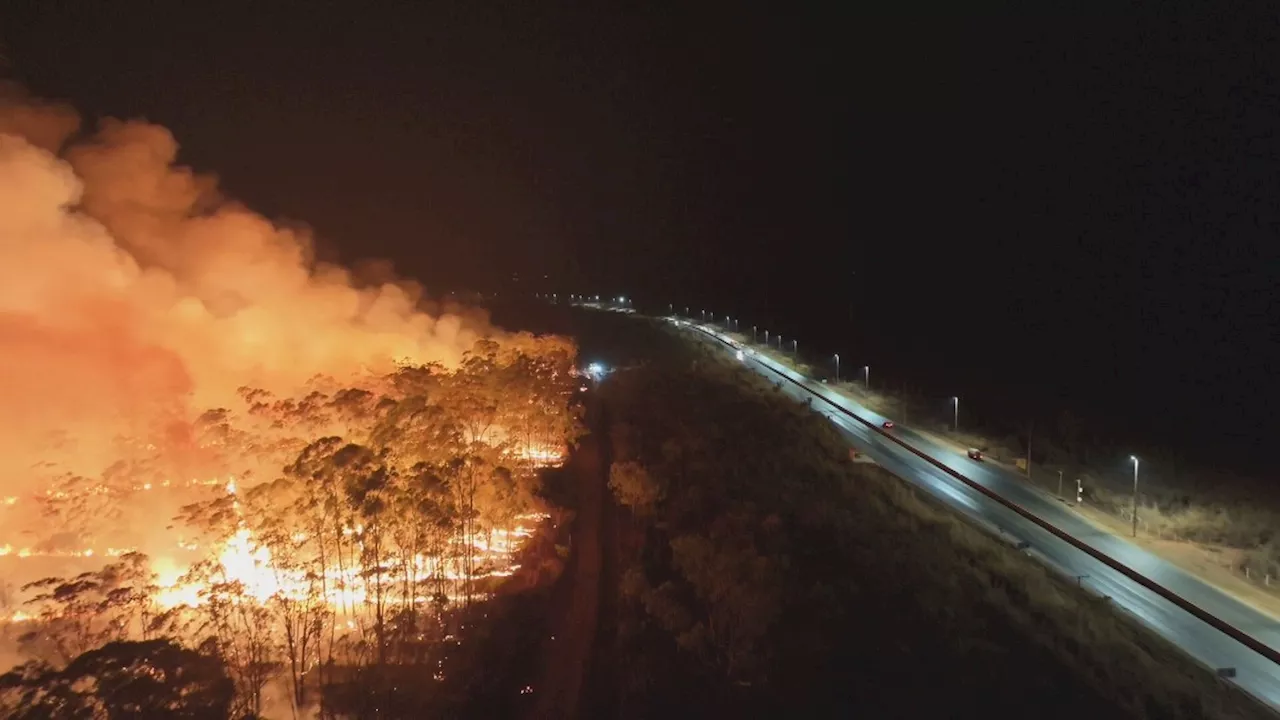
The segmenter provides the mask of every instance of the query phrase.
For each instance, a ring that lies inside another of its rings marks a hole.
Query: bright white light
[[[744,354],[742,350],[738,350],[736,353],[736,358],[740,361],[744,360]]]
[[[603,366],[599,363],[590,363],[587,369],[589,373],[595,374],[599,374],[603,372]]]

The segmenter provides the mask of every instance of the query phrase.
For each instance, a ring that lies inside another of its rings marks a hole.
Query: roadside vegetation
[[[1227,718],[1267,717],[1265,710],[1095,596],[1053,575],[1034,561],[971,526],[877,467],[849,462],[846,445],[833,427],[723,356],[656,323],[618,318],[646,336],[647,362],[615,373],[600,388],[601,401],[610,409],[613,464],[608,483],[622,509],[617,536],[616,617],[603,622],[596,666],[611,669],[611,677],[597,676],[590,716],[627,718],[732,716],[771,717],[961,717],[965,716]]]
[[[1052,493],[1058,492],[1060,471],[1064,496],[1074,497],[1076,478],[1082,482],[1084,505],[1113,519],[1118,526],[1132,520],[1132,467],[1127,460],[1133,448],[1067,410],[1016,430],[963,415],[958,433],[951,426],[950,406],[943,399],[923,397],[907,388],[887,389],[873,382],[870,389],[847,374],[836,384],[831,369],[776,350],[765,350],[771,357],[811,377],[825,380],[832,387],[874,411],[895,418],[958,446],[980,448],[989,460],[1025,468],[1030,446],[1031,482]],[[1143,449],[1138,499],[1139,528],[1143,537],[1194,544],[1205,549],[1212,561],[1280,601],[1280,534],[1280,497],[1273,482],[1196,464],[1168,449],[1148,448]]]

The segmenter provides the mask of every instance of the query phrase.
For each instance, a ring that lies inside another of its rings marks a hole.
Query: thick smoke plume
[[[316,374],[340,378],[388,370],[395,361],[456,363],[486,329],[480,316],[455,310],[435,315],[422,312],[418,288],[399,281],[363,288],[342,268],[315,264],[307,233],[280,226],[219,194],[215,180],[175,164],[178,146],[169,130],[143,121],[104,120],[93,132],[82,132],[77,114],[66,106],[35,101],[12,87],[0,87],[0,417],[0,500],[35,490],[26,481],[54,444],[63,444],[59,460],[69,472],[98,473],[112,458],[111,444],[121,436],[179,445],[193,413],[228,402],[242,385],[291,394]]]

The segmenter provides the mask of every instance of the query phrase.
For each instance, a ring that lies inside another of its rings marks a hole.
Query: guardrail
[[[1091,546],[983,485],[965,476],[892,434],[886,432],[876,424],[872,423],[765,363],[761,363],[764,367],[900,446],[1071,545],[1117,571],[1274,663],[1280,665],[1280,652],[1263,643],[1165,587]],[[718,336],[690,322],[694,329],[730,348],[734,347]]]

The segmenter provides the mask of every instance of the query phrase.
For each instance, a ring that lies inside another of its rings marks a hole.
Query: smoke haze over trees
[[[498,331],[479,310],[430,303],[411,282],[315,263],[307,230],[270,221],[218,193],[216,182],[175,164],[178,145],[168,130],[139,120],[104,120],[96,129],[82,130],[73,109],[33,99],[11,85],[0,96],[0,395],[7,405],[0,429],[0,655],[27,662],[0,681],[0,708],[63,717],[88,707],[104,711],[131,694],[154,695],[155,708],[228,707],[238,714],[314,706],[339,684],[373,684],[390,697],[388,666],[435,667],[442,683],[454,634],[488,616],[474,611],[504,582],[532,586],[558,562],[539,539],[558,509],[541,495],[541,469],[560,463],[579,434],[575,344],[565,338]],[[203,684],[175,699],[138,689],[168,671]],[[529,540],[533,562],[521,562]]]

